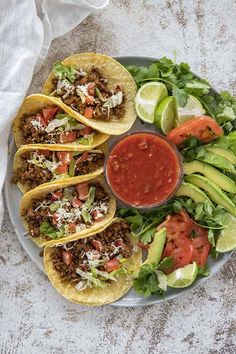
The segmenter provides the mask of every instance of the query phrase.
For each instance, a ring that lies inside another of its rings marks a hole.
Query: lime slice
[[[142,121],[149,123],[154,123],[154,115],[155,109],[157,105],[162,99],[168,95],[168,93],[166,87],[163,83],[157,82],[149,82],[145,84],[138,90],[135,100],[135,106],[137,114]]]
[[[189,286],[193,283],[197,276],[198,272],[198,267],[196,262],[193,262],[193,263],[186,266],[182,268],[180,268],[171,273],[167,275],[167,283],[169,287],[176,288],[184,288]]]
[[[161,101],[158,105],[155,112],[155,124],[158,130],[167,135],[169,131],[171,131],[174,127],[175,120],[177,119],[177,108],[176,101],[175,97],[171,96],[163,98]]]
[[[197,116],[199,116],[206,113],[200,101],[195,97],[191,95],[189,95],[189,97],[187,101],[187,103],[184,107],[178,106],[177,108],[177,112],[178,116],[176,122],[176,124],[177,126],[188,120]]]
[[[220,253],[222,253],[230,251],[236,248],[236,217],[228,213],[227,213],[223,223],[227,225],[227,226],[224,230],[223,229],[218,237],[216,244],[216,251]]]

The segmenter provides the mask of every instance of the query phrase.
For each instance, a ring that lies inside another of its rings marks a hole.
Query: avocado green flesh
[[[147,259],[145,260],[144,264],[159,264],[164,247],[166,238],[166,227],[162,228],[157,232],[155,234],[152,242],[149,247]]]
[[[226,176],[215,168],[203,162],[199,161],[195,161],[188,163],[184,163],[184,174],[189,175],[195,173],[200,173],[210,180],[216,184],[221,188],[226,191],[230,193],[235,193],[236,191],[236,186],[234,181],[228,177]]]
[[[209,146],[205,147],[211,152],[221,156],[229,161],[230,163],[235,164],[236,164],[236,158],[235,154],[231,151],[218,146],[214,146]]]
[[[229,171],[230,172],[235,173],[235,170],[233,164],[232,164],[227,160],[223,157],[212,152],[206,150],[205,154],[204,156],[196,157],[197,160],[207,163],[225,171]]]
[[[182,182],[182,183],[176,194],[177,197],[184,196],[190,197],[195,203],[204,202],[209,199],[205,193],[200,189],[194,185],[190,183]]]
[[[209,179],[199,175],[198,175],[193,174],[185,177],[186,181],[191,183],[207,192],[208,195],[212,201],[219,205],[220,205],[226,210],[232,214],[235,215],[235,206],[233,203],[223,191],[213,182],[209,180]]]

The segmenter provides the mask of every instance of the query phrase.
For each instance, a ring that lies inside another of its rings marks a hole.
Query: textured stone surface
[[[0,261],[0,354],[31,354],[38,353],[53,354],[76,353],[204,353],[229,354],[236,352],[235,336],[236,324],[235,265],[236,255],[232,256],[220,273],[210,279],[202,286],[175,300],[152,307],[123,309],[108,306],[103,308],[87,310],[81,313],[76,305],[71,304],[57,295],[44,275],[40,272],[23,251],[14,233],[12,226],[6,211],[1,237]],[[159,0],[126,0],[120,1],[112,0],[109,6],[103,11],[89,17],[73,31],[53,42],[46,61],[39,73],[34,78],[29,92],[37,92],[50,70],[51,65],[55,60],[64,58],[74,52],[87,51],[98,51],[113,55],[146,55],[159,57],[165,55],[173,57],[175,49],[178,61],[183,60],[189,62],[195,72],[207,78],[219,89],[227,89],[236,94],[236,52],[235,48],[236,36],[235,18],[236,4],[235,0],[198,0],[194,1],[182,0]]]

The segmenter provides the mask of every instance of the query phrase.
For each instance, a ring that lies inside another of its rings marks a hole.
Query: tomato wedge
[[[41,126],[45,128],[47,125],[47,123],[45,119],[41,113],[37,113],[36,116],[36,121],[38,121],[41,125]]]
[[[43,109],[43,116],[46,122],[48,123],[50,119],[54,117],[54,116],[57,112],[58,111],[58,107],[53,107],[55,108],[47,108]]]
[[[163,252],[163,258],[171,256],[173,260],[172,268],[168,269],[167,273],[171,272],[177,269],[185,266],[191,263],[194,251],[194,248],[190,239],[185,237],[180,236],[171,242],[167,242]]]
[[[60,142],[63,143],[68,143],[73,142],[75,141],[77,137],[77,133],[73,131],[69,132],[61,133],[60,136]]]
[[[211,247],[211,245],[209,241],[208,240],[208,231],[207,229],[200,226],[194,222],[193,221],[192,229],[194,234],[192,239],[192,243],[194,247],[193,258],[192,256],[192,261],[196,261],[196,262],[200,267],[204,267],[206,263]]]
[[[188,137],[195,137],[201,141],[207,143],[217,138],[223,134],[223,129],[219,126],[215,120],[208,116],[203,115],[198,117],[190,119],[172,130],[167,134],[167,138],[177,145],[181,145]]]
[[[112,272],[112,271],[120,268],[121,266],[121,265],[117,259],[115,258],[114,258],[110,260],[105,263],[104,267],[105,271],[109,272],[108,273]]]
[[[69,165],[73,157],[73,152],[63,151],[58,152],[56,153],[58,158],[62,163],[63,164]]]

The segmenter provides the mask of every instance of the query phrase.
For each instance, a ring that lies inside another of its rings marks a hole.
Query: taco
[[[96,232],[91,233],[85,238],[79,239],[63,244],[51,247],[47,246],[44,252],[44,263],[46,272],[52,284],[61,295],[73,302],[89,306],[99,306],[111,303],[119,299],[131,289],[134,277],[138,274],[142,259],[141,250],[136,246],[137,240],[132,237],[130,227],[124,219],[115,218],[106,226]]]
[[[134,102],[137,88],[135,82],[130,74],[122,65],[112,58],[101,54],[93,53],[76,54],[68,58],[61,62],[56,62],[53,67],[53,71],[49,76],[46,81],[43,88],[43,93],[57,98],[63,103],[63,107],[68,107],[67,111],[83,123],[101,132],[112,135],[119,135],[129,130],[134,122],[136,117]]]
[[[41,145],[22,146],[16,153],[14,158],[13,169],[12,183],[17,184],[21,191],[25,193],[35,188],[40,185],[47,183],[52,185],[56,182],[60,183],[62,181],[68,180],[72,182],[74,179],[76,182],[78,176],[84,176],[85,178],[99,175],[99,174],[103,173],[103,168],[105,157],[108,147],[104,144],[96,149],[82,152],[83,151],[56,151],[49,148],[45,149]]]
[[[23,224],[32,239],[37,245],[41,247],[47,244],[54,244],[59,242],[64,242],[75,237],[82,237],[100,228],[111,220],[115,214],[116,206],[115,198],[111,195],[107,186],[104,181],[103,177],[99,176],[94,178],[89,178],[81,176],[71,182],[67,181],[48,186],[46,185],[38,187],[24,195],[21,201],[20,208],[20,213],[23,219]]]
[[[78,120],[76,116],[72,117],[64,105],[60,101],[53,98],[38,94],[37,94],[26,97],[15,119],[13,126],[13,132],[15,141],[18,149],[21,145],[36,144],[41,144],[45,147],[51,147],[51,149],[57,150],[59,144],[59,149],[64,151],[69,150],[79,150],[81,151],[91,149],[105,142],[110,137],[107,135],[99,132]]]

